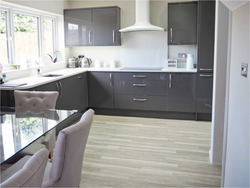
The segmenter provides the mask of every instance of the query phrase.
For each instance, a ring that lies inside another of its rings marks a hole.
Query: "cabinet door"
[[[92,18],[92,10],[90,9],[74,9],[70,10],[64,10],[64,17],[65,37],[65,46],[85,46],[92,45]]]
[[[120,26],[119,25],[120,13],[120,9],[117,7],[111,7],[109,8],[97,8],[92,10],[93,12],[93,44],[96,46],[105,46],[120,45],[120,34],[119,30]]]
[[[199,8],[199,14],[198,35],[198,70],[204,72],[209,71],[213,71],[214,53],[214,45],[215,15],[215,2],[213,1],[200,1],[198,2]]]
[[[192,2],[188,3],[169,3],[168,6],[168,44],[196,44],[197,42],[197,3],[195,2]]]
[[[213,84],[213,74],[211,73],[199,73],[197,76],[197,98],[196,109],[198,113],[212,113],[212,102]]]
[[[89,72],[88,75],[88,79],[89,103],[89,107],[112,108],[114,107],[113,96],[113,73],[109,72]]]
[[[168,111],[177,112],[195,112],[196,89],[196,74],[179,73],[175,73],[173,74],[169,74],[168,98],[168,104],[167,102],[168,108],[167,106]]]

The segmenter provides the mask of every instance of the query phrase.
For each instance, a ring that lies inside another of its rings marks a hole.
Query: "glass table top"
[[[1,158],[0,160],[1,164],[4,162],[16,153],[20,151],[29,145],[42,136],[51,129],[55,128],[58,124],[66,119],[74,113],[74,111],[60,110],[50,110],[28,109],[24,109],[7,108],[1,109],[0,116],[0,150]]]

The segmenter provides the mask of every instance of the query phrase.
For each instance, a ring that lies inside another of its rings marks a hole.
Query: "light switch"
[[[243,63],[242,61],[241,66],[241,74],[242,76],[247,77],[248,69],[248,64],[247,63]]]

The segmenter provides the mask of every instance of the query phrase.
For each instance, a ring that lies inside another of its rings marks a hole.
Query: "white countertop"
[[[98,71],[107,72],[105,71],[112,72],[159,72],[184,73],[196,73],[198,69],[187,69],[183,68],[169,69],[164,68],[161,70],[121,70],[121,67],[115,68],[96,68],[92,67],[90,68],[66,68],[58,70],[45,73],[41,75],[36,75],[17,79],[6,82],[7,83],[25,83],[27,84],[21,86],[15,87],[0,87],[1,90],[9,90],[24,89],[28,89],[41,85],[65,78],[78,74],[89,71]],[[54,77],[44,77],[42,75],[47,75],[48,74],[62,74],[62,76]]]

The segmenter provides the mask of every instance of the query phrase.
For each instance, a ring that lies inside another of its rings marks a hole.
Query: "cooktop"
[[[124,67],[119,70],[161,70],[164,68],[162,67]]]

